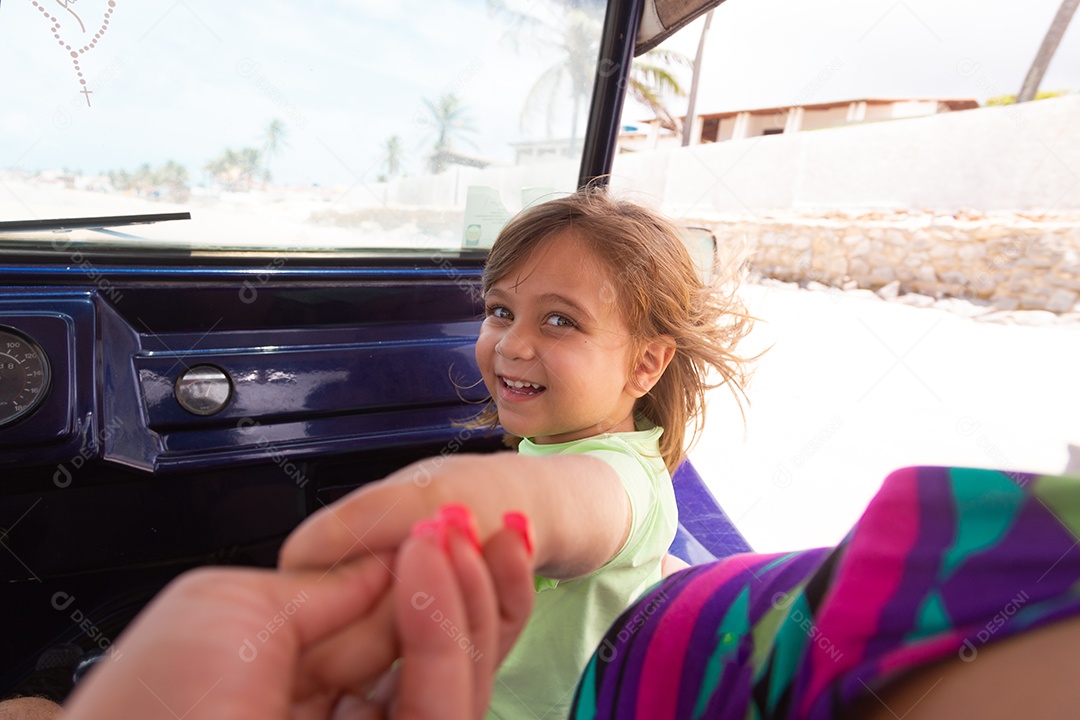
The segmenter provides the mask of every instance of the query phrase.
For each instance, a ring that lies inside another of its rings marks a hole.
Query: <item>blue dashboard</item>
[[[0,426],[0,576],[9,613],[4,667],[15,667],[46,644],[81,631],[53,602],[58,593],[74,598],[104,638],[113,638],[133,608],[181,569],[205,563],[273,564],[279,543],[298,522],[320,506],[419,457],[464,450],[498,450],[500,438],[458,426],[486,398],[472,352],[482,315],[479,287],[483,255],[454,254],[453,263],[404,256],[364,258],[363,267],[289,260],[289,266],[171,263],[152,266],[96,263],[93,275],[83,267],[28,263],[0,266],[0,330],[15,349],[0,370],[0,405],[18,417]]]

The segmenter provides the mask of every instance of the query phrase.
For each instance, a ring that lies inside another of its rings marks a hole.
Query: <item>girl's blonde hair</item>
[[[633,336],[632,357],[637,360],[646,343],[665,335],[673,339],[675,355],[657,384],[635,404],[635,413],[664,428],[659,449],[668,469],[673,472],[683,458],[687,426],[693,423],[692,443],[700,433],[704,418],[706,391],[727,383],[740,404],[747,375],[747,359],[735,354],[736,346],[753,325],[732,284],[718,279],[709,286],[704,285],[677,227],[656,213],[633,202],[613,199],[602,187],[593,187],[523,210],[503,228],[488,257],[482,277],[485,296],[494,284],[522,265],[547,239],[569,232],[610,269],[611,297],[618,302]],[[499,421],[495,402],[491,402],[469,425],[476,427],[495,427]],[[719,380],[709,379],[710,368],[719,372]]]

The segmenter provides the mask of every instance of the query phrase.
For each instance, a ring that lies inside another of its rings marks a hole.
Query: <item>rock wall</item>
[[[937,298],[959,298],[1005,310],[1044,310],[1057,313],[1080,312],[1080,217],[1040,217],[1020,214],[976,216],[914,215],[902,212],[889,216],[879,214],[845,216],[835,213],[827,217],[764,217],[742,220],[703,220],[699,223],[714,230],[721,247],[742,245],[752,269],[764,276],[802,284],[816,282],[836,287],[872,289],[886,295],[916,293]]]

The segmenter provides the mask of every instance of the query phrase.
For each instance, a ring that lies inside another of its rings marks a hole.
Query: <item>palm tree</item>
[[[232,190],[250,190],[252,182],[259,172],[261,153],[257,148],[248,147],[237,150],[229,148],[225,149],[220,156],[207,162],[204,169],[227,189]]]
[[[154,171],[149,163],[142,163],[136,170],[134,174],[133,181],[136,190],[140,195],[149,194],[152,190],[155,183]]]
[[[516,26],[514,37],[540,46],[546,53],[557,56],[556,62],[543,71],[528,93],[521,115],[521,126],[540,109],[544,111],[548,137],[553,136],[552,125],[562,106],[560,102],[569,96],[571,101],[570,118],[570,148],[575,145],[583,109],[590,100],[599,49],[603,4],[593,6],[585,2],[563,4],[563,13],[556,23],[538,17],[511,11],[501,2],[489,0],[489,8],[505,16]],[[669,50],[655,49],[648,52],[631,66],[627,89],[630,97],[647,107],[659,118],[663,126],[674,129],[677,124],[664,103],[666,95],[683,96],[685,92],[670,68],[674,65],[690,65],[684,56]]]
[[[684,56],[674,51],[655,48],[645,53],[640,59],[635,59],[629,75],[627,89],[630,96],[653,112],[662,127],[673,131],[678,129],[678,123],[664,104],[665,96],[682,97],[687,94],[670,68],[675,65],[690,66],[690,61]]]
[[[186,184],[188,180],[188,173],[187,168],[172,160],[169,160],[156,172],[159,184],[181,186]]]
[[[124,170],[112,170],[108,172],[109,182],[115,190],[122,192],[134,188],[134,182],[132,174]]]
[[[186,198],[188,193],[187,184],[189,177],[187,168],[173,160],[169,160],[155,172],[155,184],[163,186],[168,196],[174,198]]]
[[[250,191],[254,179],[258,176],[261,153],[257,148],[248,147],[242,149],[235,153],[234,158],[234,170],[237,174],[239,187]]]
[[[691,85],[689,93],[687,110],[683,126],[681,146],[690,145],[692,131],[696,115],[696,104],[705,44],[713,16],[713,12],[711,8],[706,14],[695,57],[692,66]]]
[[[1027,102],[1035,98],[1039,86],[1053,56],[1080,2],[1080,0],[1063,0],[1026,77],[1016,100],[1017,103]]]
[[[531,23],[533,31],[542,30],[533,37],[558,55],[559,59],[541,74],[528,93],[521,115],[521,125],[524,126],[537,107],[545,108],[547,135],[552,136],[552,124],[559,107],[559,102],[569,95],[571,99],[570,126],[570,147],[574,148],[576,141],[582,107],[590,98],[599,46],[599,21],[595,16],[580,8],[569,8],[566,12],[559,27],[538,21]]]
[[[188,186],[189,175],[186,167],[170,159],[162,166],[156,170],[156,183],[167,198],[175,202],[185,202],[189,199],[190,193]]]
[[[453,93],[445,93],[434,102],[424,99],[425,104],[430,114],[430,120],[436,129],[436,139],[432,152],[428,158],[428,165],[433,174],[445,171],[447,155],[453,150],[454,139],[461,139],[462,134],[475,132],[475,127],[467,116],[459,98]],[[466,142],[476,145],[466,139]]]
[[[401,173],[401,167],[404,157],[404,143],[401,137],[395,134],[388,138],[383,146],[384,160],[386,168],[385,179],[392,179]]]
[[[263,152],[263,161],[262,176],[264,180],[269,181],[270,177],[269,164],[271,157],[277,154],[281,147],[285,144],[285,139],[286,131],[283,122],[278,119],[275,119],[270,122],[265,130]]]

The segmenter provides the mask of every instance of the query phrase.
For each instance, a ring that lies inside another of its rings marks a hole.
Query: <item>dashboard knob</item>
[[[174,387],[175,396],[180,405],[187,411],[195,415],[204,416],[216,414],[225,408],[231,400],[233,389],[232,381],[226,372],[216,366],[208,365],[199,365],[186,369],[178,378]]]

